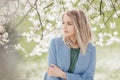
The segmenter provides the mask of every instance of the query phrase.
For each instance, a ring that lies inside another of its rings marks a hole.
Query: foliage
[[[91,29],[94,35],[93,37],[93,41],[96,45],[101,46],[108,46],[115,43],[116,42],[120,42],[119,34],[120,30],[119,31],[120,11],[120,1],[118,0],[99,0],[101,1],[93,0],[69,0],[46,0],[48,1],[42,0],[4,0],[0,3],[3,4],[1,8],[2,12],[1,14],[4,14],[0,17],[4,19],[2,20],[1,18],[1,23],[4,24],[7,22],[13,21],[10,23],[13,23],[13,26],[17,28],[22,37],[18,45],[17,49],[20,49],[22,53],[29,53],[25,56],[31,55],[30,56],[36,55],[40,56],[43,53],[47,52],[48,47],[49,43],[49,40],[54,37],[60,35],[62,35],[61,28],[62,30],[61,17],[64,11],[66,11],[75,8],[81,9],[85,11],[87,16],[89,20],[91,25]],[[28,48],[28,45],[26,48],[25,43],[26,45],[31,44],[31,47]],[[7,4],[8,4],[8,6],[4,5]],[[15,14],[14,16],[12,15]]]

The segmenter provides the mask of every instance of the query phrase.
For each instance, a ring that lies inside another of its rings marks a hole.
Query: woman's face
[[[65,14],[63,17],[62,23],[63,25],[63,33],[65,37],[68,37],[76,35],[75,34],[75,28],[73,24],[73,22],[69,16]]]

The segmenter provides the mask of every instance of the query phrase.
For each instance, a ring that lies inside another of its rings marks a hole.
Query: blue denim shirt
[[[65,45],[62,39],[62,37],[59,37],[51,39],[50,44],[49,50],[48,53],[48,66],[50,66],[50,64],[54,64],[60,68],[60,69],[66,73],[66,77],[67,79],[65,80],[94,80],[94,76],[96,64],[96,48],[93,44],[89,42],[87,47],[85,55],[83,55],[80,51],[79,55],[77,63],[76,61],[76,66],[74,71],[73,73],[69,73],[68,71],[70,64],[70,48]],[[44,80],[63,80],[62,78],[50,76],[47,73],[47,71],[44,77]]]

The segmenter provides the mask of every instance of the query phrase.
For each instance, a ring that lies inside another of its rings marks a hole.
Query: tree
[[[94,43],[99,46],[108,46],[117,42],[120,42],[120,36],[119,32],[120,32],[119,28],[120,14],[120,0],[79,0],[81,1],[77,0],[47,0],[49,1],[41,0],[3,0],[3,2],[1,1],[2,6],[1,10],[3,10],[1,14],[4,14],[3,18],[7,19],[7,21],[5,20],[6,21],[1,20],[2,25],[3,24],[7,24],[3,22],[6,22],[11,23],[19,32],[20,36],[21,34],[21,39],[19,43],[16,47],[18,49],[23,50],[20,52],[25,53],[29,53],[30,56],[36,55],[40,55],[43,53],[47,52],[49,40],[52,38],[52,37],[63,34],[61,32],[61,17],[63,12],[70,9],[75,8],[83,9],[86,13],[88,17],[91,24],[91,29],[94,35],[93,40]],[[25,46],[28,45],[31,44],[31,47]],[[4,4],[8,4],[8,6],[5,6]],[[11,4],[15,3],[14,4],[14,5]]]

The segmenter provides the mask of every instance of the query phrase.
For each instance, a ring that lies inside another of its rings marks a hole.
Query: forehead
[[[63,17],[63,19],[61,20],[66,21],[72,21],[71,17],[70,17],[66,14],[64,14]]]

